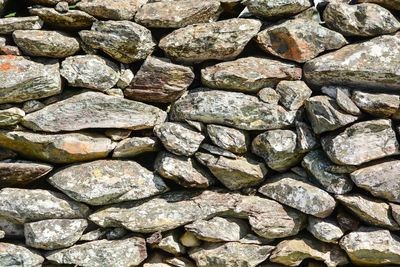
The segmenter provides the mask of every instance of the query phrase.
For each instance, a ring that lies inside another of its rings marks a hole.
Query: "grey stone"
[[[350,98],[347,94],[342,91],[344,90],[337,89],[336,97],[336,101],[339,107],[349,114],[357,116],[362,114],[360,110],[357,106]]]
[[[19,161],[4,161],[0,162],[0,180],[1,184],[0,187],[16,186],[20,186],[25,185],[38,179],[50,172],[54,168],[48,164],[26,161],[17,160]]]
[[[107,230],[103,228],[98,228],[98,229],[88,232],[84,234],[80,237],[79,241],[93,241],[97,240],[102,239],[106,236]]]
[[[117,83],[117,87],[121,89],[124,89],[130,85],[134,78],[134,75],[132,71],[127,64],[122,64],[121,62],[120,67],[120,75],[119,79]],[[123,94],[122,95],[123,97]]]
[[[106,238],[109,240],[113,240],[120,239],[127,235],[128,233],[128,231],[126,229],[121,227],[111,229],[109,232],[106,233]]]
[[[246,153],[248,144],[250,140],[248,135],[245,131],[232,128],[213,124],[209,124],[207,127],[207,131],[208,135],[213,143],[218,146],[234,153],[241,154]]]
[[[296,124],[297,145],[298,149],[302,152],[307,152],[314,149],[318,148],[320,145],[318,140],[317,139],[310,126],[309,126],[305,123],[304,122],[296,121],[295,126]]]
[[[279,100],[282,105],[289,110],[297,110],[303,105],[305,100],[306,100],[311,96],[312,92],[310,88],[302,81],[280,81],[276,88],[276,91],[280,96]]]
[[[268,87],[261,89],[257,94],[260,99],[266,103],[271,104],[278,104],[280,96],[275,90],[275,89]]]
[[[0,126],[9,126],[18,124],[22,119],[25,115],[25,112],[21,109],[14,107],[12,108],[7,109],[3,110],[0,110]]]
[[[76,7],[81,10],[91,15],[102,19],[115,20],[133,20],[134,16],[140,7],[148,1],[146,0],[110,0],[83,0],[78,3]]]
[[[327,86],[322,86],[321,91],[323,94],[327,95],[332,98],[336,99],[337,97],[337,91],[339,90],[345,94],[349,97],[351,96],[351,90],[349,87],[334,85],[325,85]]]
[[[219,147],[212,145],[204,143],[199,147],[214,155],[235,159],[239,157],[235,154],[229,151]]]
[[[69,11],[69,3],[65,1],[61,1],[63,2],[58,2],[54,8],[57,11],[61,13],[65,13]]]
[[[162,239],[157,243],[153,245],[150,246],[152,247],[161,249],[169,253],[176,255],[184,254],[186,252],[186,248],[181,244],[179,242],[179,233],[176,231],[168,231],[170,232],[163,233]]]
[[[287,0],[279,1],[257,0],[246,0],[244,3],[250,12],[255,15],[260,16],[267,18],[284,17],[288,17],[297,14],[311,6],[311,2],[308,0]]]
[[[0,265],[5,267],[12,266],[35,267],[40,267],[44,261],[44,259],[39,252],[28,249],[23,246],[19,245],[13,245],[15,244],[0,242]]]
[[[22,109],[25,113],[30,113],[41,109],[45,107],[45,105],[39,101],[37,100],[29,100],[25,102],[24,103]]]
[[[357,106],[364,111],[376,117],[389,117],[395,113],[399,109],[400,105],[400,95],[378,93],[370,92],[366,92],[359,90],[354,90],[353,92],[352,99]]]
[[[309,216],[308,219],[308,225],[307,229],[314,237],[323,242],[334,243],[338,243],[338,241],[344,234],[344,233],[337,222],[333,220],[329,219],[322,219],[311,216]]]
[[[4,232],[5,233],[5,237],[9,238],[13,238],[20,239],[24,238],[24,228],[23,224],[17,223],[7,218],[0,216],[0,230]]]
[[[115,158],[125,158],[134,157],[143,153],[150,152],[154,152],[159,150],[161,145],[159,141],[156,137],[134,137],[125,139],[118,143],[114,150],[112,157]]]
[[[37,30],[42,28],[43,22],[38,16],[32,16],[28,17],[17,17],[1,18],[0,21],[0,34],[12,34],[14,31],[19,30]]]

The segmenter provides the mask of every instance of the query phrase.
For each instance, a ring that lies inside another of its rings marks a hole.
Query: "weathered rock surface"
[[[336,221],[329,219],[322,219],[311,216],[309,217],[308,218],[308,224],[307,229],[314,237],[323,242],[334,243],[338,243],[338,241],[344,234],[344,233]]]
[[[266,103],[271,104],[278,104],[280,96],[274,89],[270,87],[266,87],[266,88],[261,89],[257,94],[260,99]]]
[[[186,252],[186,248],[179,242],[179,233],[176,231],[169,231],[167,232],[162,234],[162,237],[160,241],[155,244],[152,244],[151,247],[161,249],[169,253],[176,255],[184,254]]]
[[[13,107],[15,108],[4,109],[6,110],[0,110],[0,126],[10,126],[18,124],[22,119],[25,115],[25,113],[23,110]]]
[[[399,109],[400,105],[400,95],[377,93],[367,92],[359,90],[354,90],[353,92],[352,99],[357,106],[364,111],[374,116],[379,117],[388,117],[394,114]]]
[[[357,106],[347,94],[341,88],[337,88],[336,97],[336,101],[339,107],[343,110],[348,113],[356,116],[361,115],[361,111],[360,110]]]
[[[245,153],[247,151],[247,147],[249,143],[249,136],[247,132],[233,128],[213,124],[209,124],[207,127],[207,133],[213,143],[218,146],[234,153],[241,154]]]
[[[250,12],[255,15],[260,16],[267,18],[271,18],[294,15],[310,7],[312,3],[308,0],[286,0],[280,1],[274,2],[276,1],[260,0],[248,0],[244,2],[244,3]]]
[[[40,163],[25,161],[17,160],[19,161],[4,162],[0,162],[0,187],[7,187],[16,185],[19,186],[27,184],[40,178],[50,172],[54,168],[48,164]]]
[[[12,34],[14,31],[19,30],[37,30],[42,28],[43,22],[38,16],[33,16],[29,17],[17,17],[1,18],[0,21],[0,34]]]
[[[206,23],[202,23],[185,27],[174,31],[160,40],[159,47],[166,53],[168,57],[181,61],[192,62],[197,62],[212,59],[232,59],[241,53],[246,45],[258,32],[261,26],[261,22],[253,19],[247,19],[235,18],[216,22]]]
[[[112,0],[83,0],[78,3],[76,7],[81,10],[91,15],[102,19],[117,20],[132,20],[137,11],[141,6],[147,2],[147,0]]]
[[[313,132],[310,126],[304,122],[296,121],[295,126],[296,124],[297,145],[301,152],[307,152],[317,148],[320,146],[319,142],[316,136]]]
[[[54,132],[67,131],[72,131],[90,128],[110,128],[141,129],[152,128],[166,119],[166,113],[160,109],[146,104],[100,93],[94,92],[85,92],[48,106],[38,111],[31,113],[24,117],[22,124],[26,127],[38,131]]]
[[[13,266],[40,267],[44,261],[44,259],[39,252],[28,249],[23,246],[19,245],[15,245],[10,243],[5,243],[1,242],[0,245],[0,266]]]
[[[159,140],[155,137],[134,137],[125,139],[118,143],[113,152],[112,157],[117,158],[125,158],[134,157],[143,153],[150,152],[154,152],[160,150],[160,144]]]
[[[302,81],[280,81],[276,88],[276,92],[280,95],[280,102],[286,109],[291,110],[297,110],[303,105],[305,100],[306,100],[311,96],[312,92],[310,88]]]

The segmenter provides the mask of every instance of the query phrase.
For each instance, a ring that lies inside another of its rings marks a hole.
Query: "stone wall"
[[[400,108],[400,0],[361,0],[357,1],[329,0],[148,0],[0,0],[0,267],[24,267],[51,266],[123,267],[258,266],[344,266],[400,264]]]

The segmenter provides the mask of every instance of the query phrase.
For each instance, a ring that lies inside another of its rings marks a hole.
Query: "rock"
[[[215,179],[211,175],[198,165],[196,161],[191,158],[176,155],[163,151],[159,153],[156,159],[154,168],[157,173],[164,178],[172,180],[180,185],[189,188],[205,188],[215,183]]]
[[[384,0],[359,0],[360,3],[368,3],[370,2],[378,4],[385,7],[389,9],[400,10],[399,4],[400,2],[397,0],[388,0],[390,1]]]
[[[342,174],[346,174],[351,173],[357,170],[357,168],[356,166],[348,165],[330,165],[326,170],[331,173]]]
[[[138,265],[147,258],[147,254],[145,240],[140,237],[132,237],[127,239],[110,241],[106,240],[93,241],[63,249],[50,252],[46,255],[46,259],[61,264],[70,264],[82,266],[101,267],[111,267],[116,266],[125,267],[129,267],[133,265]]]
[[[202,242],[192,234],[188,232],[185,232],[180,238],[180,242],[186,247],[196,247],[200,246]]]
[[[62,67],[60,71],[61,75],[67,80],[70,86],[81,87],[103,91],[112,88],[118,81],[120,75],[118,65],[108,59],[95,55],[77,55],[79,56],[67,57],[62,63]]]
[[[395,133],[392,128],[392,124],[390,120],[380,119],[355,123],[339,134],[325,137],[321,140],[323,149],[334,163],[341,165],[357,165],[377,159],[393,155],[399,154],[399,145],[396,139]]]
[[[301,211],[301,212],[321,218],[326,218],[331,214],[336,206],[336,200],[326,192],[313,185],[303,178],[292,173],[284,173],[286,174],[281,174],[267,180],[267,183],[260,187],[258,191],[262,194],[267,196],[281,203]]]
[[[334,99],[333,99],[328,96],[323,96],[321,95],[312,97],[305,101],[305,105],[308,117],[311,123],[313,129],[316,134],[320,134],[328,131],[332,131],[342,127],[351,123],[357,120],[359,116],[355,116],[346,113],[341,110]]]
[[[55,31],[29,30],[18,30],[13,32],[13,40],[17,45],[26,55],[33,56],[39,56],[55,58],[63,58],[74,55],[76,53],[80,50],[80,45],[76,38],[68,36],[67,34]]]
[[[20,103],[29,100],[42,98],[58,94],[61,92],[61,80],[58,61],[54,60],[48,60],[44,63],[37,61],[33,61],[21,56],[5,55],[7,56],[0,56],[0,103]]]
[[[231,61],[219,63],[201,70],[202,82],[205,86],[212,88],[227,90],[249,92],[256,92],[265,87],[273,87],[282,80],[301,80],[302,72],[298,65],[268,58],[254,57],[247,57]]]
[[[0,229],[5,233],[5,237],[10,238],[23,239],[24,237],[24,228],[23,224],[21,224],[14,222],[11,220],[0,216]]]
[[[98,229],[88,232],[82,235],[79,241],[93,241],[101,239],[103,239],[106,235],[107,230],[103,228],[98,228]]]
[[[121,1],[117,0],[83,0],[78,3],[76,7],[81,10],[91,15],[102,19],[117,20],[129,20],[127,21],[133,20],[134,16],[140,7],[148,1],[146,0],[132,0],[134,1],[126,0]]]
[[[85,44],[94,49],[99,49],[120,62],[128,64],[137,61],[144,59],[153,52],[156,44],[153,41],[151,31],[140,25],[130,21],[98,21],[93,24],[90,31],[86,30],[79,32],[79,34]]]
[[[117,83],[117,87],[121,89],[124,89],[130,85],[134,78],[134,74],[130,68],[129,65],[120,63],[120,75],[119,79]],[[123,97],[123,94],[122,95]]]
[[[163,122],[166,118],[166,113],[160,109],[146,104],[100,93],[94,92],[85,92],[53,104],[33,113],[31,113],[24,117],[22,124],[26,127],[38,131],[54,132],[67,131],[73,131],[90,128],[120,128],[136,130],[151,128],[155,125]]]
[[[256,40],[262,50],[268,53],[281,58],[303,63],[316,57],[321,53],[328,50],[335,50],[342,47],[348,43],[344,37],[339,33],[330,30],[322,26],[318,23],[312,20],[298,19],[293,20],[288,20],[277,25],[271,26],[257,34]]]
[[[234,18],[216,22],[204,23],[186,26],[185,28],[177,29],[160,40],[159,46],[167,56],[178,61],[193,62],[198,62],[211,59],[216,59],[221,60],[234,58],[242,52],[244,48],[251,38],[257,34],[261,26],[261,22],[253,19],[246,19]]]
[[[385,35],[366,41],[349,45],[334,52],[329,53],[309,61],[304,66],[303,70],[306,81],[312,85],[319,86],[333,84],[339,84],[345,86],[354,86],[358,88],[371,88],[380,90],[385,89],[400,89],[400,75],[398,71],[400,64],[398,47],[400,47],[400,34],[395,35]]]
[[[322,86],[321,91],[323,94],[327,95],[332,98],[337,98],[337,91],[339,90],[349,97],[351,96],[351,88],[343,86],[333,85],[328,85],[326,86]]]
[[[36,222],[26,223],[24,226],[24,230],[25,234],[26,244],[31,247],[47,250],[51,250],[69,247],[76,243],[80,238],[83,232],[86,228],[88,224],[85,219],[54,219],[50,220],[44,220]]]
[[[227,157],[228,158],[236,159],[239,157],[233,153],[229,151],[222,148],[204,143],[199,147],[214,155]]]
[[[208,135],[213,143],[218,146],[234,153],[241,154],[246,153],[248,144],[250,140],[248,135],[245,131],[232,128],[213,124],[209,124],[207,127],[207,131]]]
[[[179,242],[179,235],[177,231],[171,231],[164,233],[161,240],[156,244],[155,244],[150,247],[161,249],[169,253],[176,255],[183,254],[186,252],[186,248],[181,244]]]
[[[317,260],[322,261],[329,267],[333,267],[343,265],[345,265],[349,263],[345,253],[336,245],[324,243],[307,235],[301,236],[288,240],[281,241],[276,247],[272,253],[269,260],[273,262],[284,264],[286,266],[296,266],[300,265],[303,260],[308,259],[313,259]]]
[[[248,225],[245,221],[239,219],[219,217],[215,217],[208,221],[206,220],[198,220],[192,223],[185,226],[185,230],[194,235],[199,239],[210,242],[221,242],[238,241],[244,237],[249,233],[250,229]]]
[[[119,141],[123,140],[127,138],[131,135],[132,131],[133,130],[119,129],[109,129],[105,131],[104,134],[112,140],[115,141]]]
[[[231,190],[236,190],[258,184],[263,180],[267,173],[267,169],[264,164],[253,159],[249,157],[242,157],[235,159],[231,159],[221,156],[219,157],[204,153],[196,152],[196,159],[202,164],[208,167],[212,174],[225,186]]]
[[[71,5],[72,5],[78,2],[80,0],[30,0],[31,3],[38,5],[46,5],[53,6],[57,4],[65,2]]]
[[[69,163],[81,161],[92,160],[105,157],[112,151],[115,146],[110,139],[98,134],[88,133],[48,134],[42,134],[23,131],[12,131],[0,130],[0,145],[17,152],[29,158],[39,159],[50,162],[57,163]]]
[[[374,227],[362,227],[357,230],[348,234],[341,239],[340,246],[346,251],[353,264],[371,265],[390,264],[400,264],[400,238],[387,230]]]
[[[366,3],[365,4],[351,5],[340,3],[330,3],[324,11],[323,18],[328,27],[346,36],[357,36],[368,37],[392,33],[400,29],[400,24],[392,14],[387,10],[379,5]]]
[[[296,124],[297,145],[301,152],[307,152],[317,148],[320,146],[319,142],[316,137],[311,128],[306,123],[298,121],[296,121],[295,126]]]
[[[181,257],[177,257],[179,258],[174,258],[166,259],[165,262],[173,266],[180,267],[193,267],[197,266],[195,265],[190,261],[185,258]],[[159,266],[157,267],[161,267],[163,266]],[[142,266],[145,267],[147,266]]]
[[[3,239],[5,236],[5,232],[1,230],[0,231],[0,239]]]
[[[273,246],[265,245],[244,244],[237,242],[228,242],[223,244],[213,243],[205,243],[200,247],[191,249],[189,252],[189,256],[196,261],[196,266],[215,266],[217,262],[217,264],[221,266],[245,266],[254,267],[267,259],[271,252],[274,248]]]
[[[257,16],[260,16],[269,19],[269,18],[284,17],[289,17],[309,8],[311,6],[311,2],[308,0],[286,0],[282,1],[274,2],[263,0],[248,0],[244,2],[249,12]]]
[[[23,246],[19,245],[13,245],[15,244],[0,242],[0,266],[13,266],[40,267],[44,261],[44,259],[39,252],[28,249]]]
[[[17,17],[1,18],[0,21],[0,34],[12,34],[14,31],[19,30],[37,30],[42,28],[43,22],[38,16],[32,16],[28,17]]]
[[[48,164],[31,162],[27,161],[23,161],[19,160],[20,161],[4,162],[0,162],[0,179],[1,183],[0,187],[19,186],[28,184],[42,177],[51,171],[54,168]]]
[[[29,100],[25,102],[24,103],[22,109],[25,113],[30,113],[41,109],[45,107],[45,105],[39,101],[37,100]]]
[[[391,211],[392,216],[397,223],[398,224],[400,225],[400,205],[392,203],[389,203]]]
[[[268,87],[261,89],[257,94],[260,99],[266,103],[271,104],[278,104],[280,96],[275,90],[275,89]]]
[[[378,93],[365,92],[360,90],[354,90],[352,98],[354,102],[359,108],[368,113],[376,117],[389,117],[395,113],[399,109],[400,105],[400,96],[398,95]]]
[[[171,108],[171,118],[181,121],[186,119],[198,121],[210,124],[219,124],[233,127],[245,130],[265,130],[279,128],[291,125],[294,119],[294,113],[287,112],[282,106],[267,104],[261,101],[257,97],[235,92],[229,92],[214,90],[199,89],[195,91],[192,90],[189,94],[177,100]]]
[[[302,165],[312,176],[314,181],[315,180],[328,192],[336,194],[344,194],[349,192],[353,189],[353,184],[349,178],[346,174],[342,174],[332,173],[327,170],[331,167],[335,166],[329,159],[325,153],[321,150],[315,150],[310,152],[303,158]]]
[[[329,219],[322,219],[310,216],[308,218],[308,225],[307,229],[314,237],[323,242],[334,243],[338,243],[338,241],[344,234],[344,233],[336,221]]]
[[[311,95],[312,93],[311,89],[302,81],[280,81],[276,88],[276,92],[280,95],[280,102],[283,106],[289,110],[298,110]]]
[[[352,115],[359,116],[357,115],[361,115],[361,111],[360,110],[355,103],[351,100],[349,96],[343,92],[343,90],[338,89],[336,95],[336,101],[339,107],[346,112]]]
[[[0,55],[5,55],[20,56],[23,54],[17,46],[15,46],[6,45],[0,48]]]
[[[193,81],[195,76],[191,68],[184,66],[171,63],[167,60],[149,56],[145,61],[136,75],[130,87],[124,90],[126,96],[131,99],[147,102],[153,102],[170,103],[180,97]]]
[[[6,188],[0,189],[0,216],[4,217],[10,220],[18,223],[22,223],[39,220],[62,218],[82,218],[87,216],[89,212],[89,208],[85,205],[71,200],[65,196],[63,194],[51,191],[39,189],[28,189]]]
[[[3,110],[0,110],[0,127],[3,126],[9,126],[18,124],[22,119],[25,115],[25,112],[18,108],[15,107],[7,109]]]
[[[156,28],[181,28],[191,24],[207,23],[216,21],[223,10],[219,1],[177,1],[172,4],[165,2],[157,2],[153,3],[151,2],[144,5],[138,10],[135,17],[135,21],[147,27]]]
[[[53,8],[57,11],[61,13],[65,13],[69,11],[69,3],[64,1],[62,2],[57,3],[55,7]]]
[[[155,137],[134,137],[128,138],[123,140],[119,142],[114,150],[112,157],[115,158],[127,158],[134,157],[143,153],[150,152],[154,152],[160,150],[160,144],[159,140]]]
[[[113,240],[120,239],[127,235],[128,233],[128,232],[125,228],[119,227],[118,227],[111,230],[106,234],[106,238],[109,240]]]

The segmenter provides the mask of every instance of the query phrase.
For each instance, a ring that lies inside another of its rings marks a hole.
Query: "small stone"
[[[246,153],[248,144],[250,140],[248,135],[245,131],[232,128],[213,124],[209,124],[207,127],[207,132],[212,142],[216,145],[222,148],[237,154],[241,154]]]
[[[268,87],[261,89],[257,94],[260,99],[266,103],[271,104],[278,104],[280,97],[280,96],[275,90],[275,89]]]
[[[328,167],[327,166],[326,170],[331,173],[340,174],[348,174],[353,172],[357,170],[357,168],[356,166],[346,165],[332,165]]]
[[[0,187],[20,186],[28,184],[42,177],[51,171],[53,168],[50,164],[38,163],[28,161],[24,161],[18,160],[19,161],[4,162],[0,162],[0,183],[1,183]]]
[[[362,110],[376,117],[389,117],[395,113],[399,109],[400,105],[400,95],[377,93],[373,92],[366,92],[359,90],[354,90],[353,93],[352,99],[357,106]]]
[[[311,95],[312,93],[311,89],[302,81],[280,81],[276,88],[276,92],[280,95],[280,102],[283,106],[289,110],[298,110]]]
[[[0,34],[12,34],[14,31],[19,30],[37,30],[42,28],[43,22],[38,16],[31,16],[29,17],[18,17],[0,18]]]
[[[129,86],[132,82],[134,78],[134,74],[127,64],[122,64],[121,62],[120,67],[120,75],[119,79],[117,83],[117,87],[121,89],[124,89]]]
[[[308,0],[286,0],[274,2],[275,1],[261,0],[248,0],[244,2],[244,3],[248,9],[252,14],[266,18],[289,17],[309,8],[311,6],[311,2]]]
[[[21,50],[16,46],[4,45],[6,46],[1,47],[0,50],[0,55],[19,56],[23,55],[22,54]]]
[[[337,89],[336,97],[336,101],[339,107],[349,114],[357,116],[362,114],[360,110],[357,106],[350,98],[347,94],[342,91],[344,90]]]
[[[295,126],[296,124],[297,145],[301,152],[306,152],[310,151],[319,147],[320,145],[317,139],[317,138],[310,127],[305,123],[304,122],[296,121]]]
[[[195,129],[200,132],[206,132],[206,127],[204,123],[196,121],[189,120],[185,120],[185,122],[186,122]]]
[[[117,97],[124,98],[124,94],[122,89],[118,88],[109,88],[111,89],[107,89],[103,92],[106,93],[108,95]]]
[[[1,230],[0,231],[0,239],[3,239],[5,236],[5,232]]]
[[[109,129],[105,131],[104,134],[112,140],[115,141],[120,141],[125,139],[129,137],[132,132],[131,130],[121,129]]]
[[[23,247],[25,246],[10,244],[12,243],[6,243],[0,242],[0,266],[16,266],[37,267],[42,266],[44,259],[39,252]]]
[[[106,235],[107,230],[102,228],[98,228],[98,229],[88,232],[84,234],[80,237],[79,241],[93,241],[101,239],[103,239]]]
[[[25,102],[24,103],[22,109],[25,113],[30,113],[41,109],[45,107],[45,105],[39,101],[37,100],[29,100]]]
[[[108,20],[133,20],[134,16],[140,7],[148,1],[146,0],[100,0],[83,0],[78,3],[76,7],[81,10],[95,17]]]
[[[183,246],[184,245],[186,247],[196,247],[200,246],[202,242],[199,239],[189,232],[185,232],[179,239]]]
[[[305,169],[301,168],[303,167],[296,166],[294,168],[293,166],[290,170],[297,175],[304,178],[308,178],[308,174]]]
[[[349,97],[351,96],[351,90],[349,87],[332,85],[327,85],[329,86],[322,86],[321,91],[323,94],[327,95],[332,98],[336,99],[337,97],[337,91],[339,90],[343,93]]]
[[[115,158],[127,158],[134,157],[143,153],[150,152],[157,152],[160,148],[160,144],[159,140],[155,137],[131,137],[133,138],[128,138],[119,142],[114,150],[112,157]]]
[[[308,218],[308,225],[307,229],[314,237],[323,242],[332,243],[338,243],[338,241],[344,234],[344,233],[339,226],[338,223],[333,220],[329,219],[322,219],[310,216]]]
[[[228,158],[236,159],[239,157],[233,153],[227,150],[223,149],[219,147],[204,143],[199,147],[214,155],[227,157]]]
[[[187,259],[182,257],[180,257],[176,258],[166,259],[165,262],[173,266],[180,267],[197,267],[192,262]],[[161,266],[156,266],[159,267],[163,267]],[[142,266],[145,267],[147,266]],[[167,267],[169,267],[168,265]]]
[[[176,231],[170,231],[165,233],[164,233],[161,240],[156,244],[152,245],[153,248],[158,248],[163,250],[169,253],[176,255],[184,254],[186,252],[186,248],[181,244],[179,242],[179,233]]]
[[[69,3],[67,2],[60,2],[56,4],[55,9],[57,11],[61,13],[67,13],[69,10]]]
[[[400,205],[392,203],[389,203],[391,211],[392,216],[397,223],[398,224],[400,225]]]
[[[2,36],[0,36],[0,48],[6,46],[7,40],[7,38]]]
[[[3,110],[0,110],[0,126],[10,126],[18,124],[22,119],[25,115],[25,112],[18,108],[14,107],[12,108],[7,109]]]

